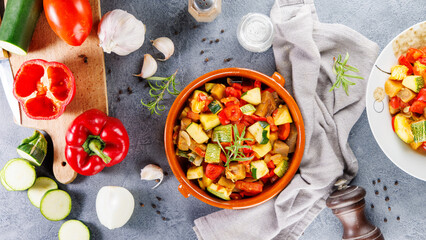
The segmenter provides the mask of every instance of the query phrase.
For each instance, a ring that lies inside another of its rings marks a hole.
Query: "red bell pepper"
[[[236,181],[235,186],[237,188],[243,191],[248,193],[257,194],[263,191],[263,184],[262,184],[258,182],[250,182],[240,181]]]
[[[426,65],[426,57],[423,57],[418,60],[421,64]]]
[[[242,196],[238,193],[231,193],[230,196],[231,199],[234,200],[238,200],[242,199]]]
[[[196,121],[200,120],[200,116],[199,114],[194,112],[190,110],[187,112],[187,117],[191,119],[192,120]]]
[[[285,123],[287,124],[280,125],[278,131],[278,138],[281,140],[286,140],[288,138],[290,131],[290,123]]]
[[[413,104],[411,105],[409,110],[412,112],[419,113],[419,114],[423,114],[424,112],[424,110],[426,106],[426,102],[421,101],[417,100],[418,101],[413,102]]]
[[[393,116],[391,120],[392,131],[393,130],[395,133],[395,125],[394,127],[395,117],[397,116]]]
[[[267,119],[268,118],[258,116],[253,114],[254,115],[249,116],[252,118],[254,122],[261,121],[265,121],[266,123]]]
[[[209,163],[206,168],[205,172],[206,176],[207,177],[212,180],[214,180],[222,174],[222,173],[225,169],[225,167],[215,164]]]
[[[273,117],[269,116],[267,118],[267,122],[269,123],[270,127],[270,131],[272,132],[276,132],[278,131],[278,127],[275,125]]]
[[[238,121],[240,120],[242,116],[242,112],[239,106],[240,105],[235,104],[231,104],[233,105],[230,105],[225,108],[224,108],[223,112],[225,112],[226,117],[231,121]]]
[[[413,72],[413,66],[411,64],[404,55],[401,55],[398,60],[399,64],[402,65],[406,66],[409,70],[408,69],[407,75],[411,75]]]
[[[33,59],[23,63],[16,74],[14,81],[14,96],[20,103],[24,111],[29,118],[43,120],[56,119],[63,114],[67,105],[69,104],[74,97],[76,89],[74,76],[68,68],[64,64],[56,62],[49,62],[39,59]]]
[[[275,175],[274,170],[275,169],[270,169],[269,173],[264,176],[261,178],[262,182],[266,183],[269,179]]]
[[[390,103],[391,107],[395,109],[399,109],[400,105],[400,101],[399,97],[395,96],[391,98]]]
[[[422,88],[417,95],[417,100],[421,101],[426,102],[426,88]]]
[[[87,176],[99,173],[105,166],[110,167],[121,162],[127,155],[129,148],[129,139],[127,131],[120,120],[116,118],[109,117],[101,111],[96,109],[92,109],[83,113],[76,118],[68,129],[66,135],[66,139],[65,156],[69,165],[78,173]]]
[[[267,164],[268,169],[275,169],[275,165],[273,161],[271,159]]]
[[[421,146],[423,150],[425,150],[426,152],[426,142],[423,142]]]
[[[234,88],[238,90],[242,90],[242,88],[243,88],[241,84],[237,83],[233,83],[232,86]]]

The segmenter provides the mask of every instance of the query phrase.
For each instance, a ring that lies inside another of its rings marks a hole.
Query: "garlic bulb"
[[[144,57],[142,69],[141,68],[141,73],[137,75],[135,73],[134,76],[145,78],[148,78],[152,76],[156,73],[157,69],[157,63],[153,57],[149,54],[145,54]]]
[[[164,54],[165,58],[163,59],[157,59],[160,61],[165,61],[167,60],[173,55],[174,51],[174,44],[171,39],[170,39],[166,37],[161,37],[159,38],[158,38],[153,41],[151,41],[154,47],[163,54]]]
[[[121,56],[125,56],[138,49],[142,46],[145,38],[145,34],[146,30],[145,25],[131,14],[123,10],[117,9],[105,14],[102,18],[98,28],[98,37],[100,41],[100,46],[103,48],[104,52],[109,53],[113,52]]]
[[[135,201],[133,196],[126,188],[115,186],[103,186],[99,191],[97,195],[96,202],[96,211],[99,221],[105,226],[109,229],[113,229],[121,227],[128,222],[134,210]]]
[[[154,189],[161,184],[162,181],[164,176],[163,171],[159,166],[152,164],[150,164],[141,169],[141,180],[154,180],[159,179],[160,181],[151,189]]]

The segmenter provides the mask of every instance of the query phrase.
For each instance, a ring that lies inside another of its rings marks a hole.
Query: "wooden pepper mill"
[[[362,187],[356,186],[349,186],[345,183],[348,181],[344,179],[340,179],[334,184],[338,188],[330,195],[326,201],[326,204],[328,208],[332,209],[333,214],[337,216],[343,225],[344,231],[342,238],[344,240],[385,240],[379,228],[371,224],[367,219],[365,215],[365,202],[364,198],[367,192]]]

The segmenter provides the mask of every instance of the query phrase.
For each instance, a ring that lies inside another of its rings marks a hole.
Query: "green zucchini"
[[[44,159],[47,153],[47,142],[43,134],[39,131],[35,130],[33,135],[23,140],[19,146],[17,147],[17,151],[19,155],[23,158],[28,160],[31,163],[37,166],[41,166]]]
[[[204,113],[200,114],[200,121],[203,127],[206,131],[211,129],[221,124],[221,123],[217,115],[213,113]]]
[[[424,87],[424,81],[422,77],[421,76],[411,75],[406,77],[405,77],[403,81],[402,80],[402,85],[417,93]]]
[[[64,222],[61,226],[58,233],[58,239],[61,240],[72,240],[76,239],[81,240],[89,240],[90,238],[90,232],[88,228],[85,224],[78,220],[69,220],[65,222]]]
[[[250,167],[252,174],[253,178],[258,179],[264,176],[269,173],[269,170],[265,161],[261,160],[255,160],[257,161],[253,161],[250,163]]]
[[[255,105],[257,105],[261,103],[261,92],[260,88],[254,88],[249,90],[243,94],[242,93],[241,99],[244,100],[249,103]]]
[[[230,195],[232,192],[232,191],[224,187],[214,183],[212,183],[207,187],[207,191],[216,196],[224,200],[230,200]]]
[[[232,142],[232,124],[227,124],[229,125],[222,125],[215,128],[214,128],[212,136],[213,136],[213,139],[211,139],[215,142]]]
[[[418,143],[419,142],[425,142],[426,140],[426,120],[421,121],[417,122],[411,124],[411,130],[413,134],[414,138],[414,142]]]
[[[26,55],[29,48],[33,33],[37,23],[40,14],[43,8],[43,0],[8,0],[5,11],[2,23],[0,27],[0,47],[10,52],[20,55]]]
[[[280,161],[274,170],[274,173],[279,177],[283,177],[283,176],[288,169],[289,165],[288,166],[288,161],[284,160]]]
[[[221,150],[218,144],[208,143],[207,146],[205,160],[206,163],[220,163],[220,156]]]
[[[54,189],[58,189],[58,186],[55,181],[50,178],[46,177],[38,177],[35,182],[33,186],[28,189],[27,194],[30,201],[35,207],[40,208],[40,203],[42,198],[47,191]]]
[[[203,177],[203,167],[201,166],[191,166],[187,171],[187,178],[190,180],[198,179]]]
[[[53,189],[46,192],[41,200],[40,206],[40,210],[43,216],[47,219],[53,221],[59,221],[66,218],[70,212],[72,207],[72,203],[70,195],[66,192],[62,190],[57,189]]]
[[[203,129],[199,124],[192,122],[187,128],[186,130],[189,135],[199,144],[201,144],[208,141],[209,139],[209,138],[206,134]]]
[[[21,191],[26,190],[31,187],[34,183],[36,179],[36,172],[34,166],[30,164],[27,160],[23,159],[12,159],[6,164],[2,171],[3,171],[2,176],[4,181],[6,185],[10,187],[10,189],[17,191]]]
[[[219,101],[215,100],[211,102],[208,106],[208,107],[212,113],[217,114],[221,111],[223,110],[222,104]]]
[[[241,107],[240,106],[240,110],[241,110],[243,114],[248,115],[252,115],[256,110],[256,108],[251,104],[247,104],[245,105]]]
[[[266,122],[263,121],[259,121],[249,127],[248,130],[255,138],[256,141],[260,144],[265,144],[269,142],[270,128],[269,124]]]
[[[213,89],[216,84],[214,83],[207,83],[206,82],[205,87],[206,92],[210,93],[212,89]]]

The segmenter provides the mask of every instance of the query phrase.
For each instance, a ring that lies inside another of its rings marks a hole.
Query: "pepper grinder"
[[[334,185],[338,188],[330,195],[326,201],[326,204],[328,208],[332,209],[333,214],[339,219],[343,226],[344,230],[342,238],[344,240],[385,240],[379,228],[371,224],[367,219],[365,215],[365,198],[366,192],[364,188],[357,186],[347,186],[347,180],[343,179],[339,179]]]
[[[188,10],[191,15],[199,22],[210,22],[214,20],[221,12],[221,6],[222,0],[188,0]]]

